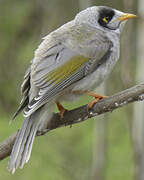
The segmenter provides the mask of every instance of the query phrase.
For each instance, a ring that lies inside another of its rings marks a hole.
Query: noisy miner
[[[35,54],[30,66],[26,72],[23,82],[21,86],[22,100],[20,106],[14,116],[13,119],[24,109],[24,122],[17,135],[10,157],[8,168],[13,174],[18,167],[22,168],[28,161],[30,157],[33,143],[37,131],[43,128],[44,124],[51,119],[54,104],[56,103],[59,110],[61,118],[63,118],[65,110],[61,103],[63,101],[67,101],[76,100],[81,95],[86,94],[94,97],[95,99],[89,103],[89,109],[100,99],[105,97],[91,92],[91,91],[100,85],[109,74],[119,58],[120,40],[120,35],[127,20],[136,17],[136,15],[124,13],[115,9],[103,6],[94,6],[86,9],[77,14],[75,18],[49,34],[43,38],[43,42],[39,46],[35,52]]]

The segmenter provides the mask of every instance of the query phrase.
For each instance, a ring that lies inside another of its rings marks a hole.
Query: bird
[[[94,93],[93,90],[97,88],[108,76],[119,58],[120,50],[120,36],[128,19],[136,18],[136,15],[123,12],[107,6],[93,6],[85,9],[77,14],[73,19],[47,35],[43,39],[43,40],[34,53],[34,57],[31,62],[29,67],[26,72],[24,78],[21,88],[22,99],[20,105],[12,119],[15,119],[18,114],[23,110],[24,117],[24,121],[18,133],[14,144],[12,150],[8,164],[8,170],[14,173],[17,168],[23,168],[24,164],[27,163],[30,158],[33,144],[37,131],[43,128],[45,123],[50,121],[53,113],[53,106],[56,104],[59,110],[59,113],[62,119],[66,110],[61,103],[64,101],[75,101],[82,95],[88,95],[95,98],[88,104],[88,108],[92,108],[94,104],[105,96]]]

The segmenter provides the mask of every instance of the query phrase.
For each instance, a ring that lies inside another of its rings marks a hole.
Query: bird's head
[[[114,32],[118,34],[119,34],[122,32],[124,25],[127,21],[127,20],[132,18],[136,18],[136,15],[127,13],[124,13],[115,9],[109,7],[103,6],[92,6],[94,7],[90,7],[82,11],[78,14],[77,15],[75,19],[76,23],[81,24],[85,24],[94,28],[101,30],[105,32],[110,32],[108,31]]]

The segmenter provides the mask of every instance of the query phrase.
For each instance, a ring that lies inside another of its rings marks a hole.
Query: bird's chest
[[[74,90],[93,90],[99,86],[108,76],[112,69],[116,63],[119,57],[119,48],[115,49],[114,49],[111,54],[108,58],[109,59],[107,59],[90,74],[88,75],[77,83],[74,88]]]

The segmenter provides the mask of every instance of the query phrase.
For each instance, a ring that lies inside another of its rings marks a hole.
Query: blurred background
[[[0,142],[9,136],[21,126],[24,117],[21,114],[9,127],[9,121],[19,104],[20,100],[20,87],[24,73],[33,57],[34,51],[41,42],[41,38],[65,23],[73,19],[76,14],[81,10],[89,6],[98,5],[106,5],[120,10],[126,12],[137,14],[138,18],[135,20],[130,20],[127,24],[121,38],[121,56],[119,61],[113,70],[110,76],[102,87],[96,92],[107,95],[111,95],[143,81],[144,53],[144,2],[143,0],[52,0],[0,0]],[[144,180],[144,142],[143,138],[144,132],[144,113],[143,111],[144,107],[143,103],[136,103],[107,114],[79,124],[73,125],[72,128],[66,127],[52,131],[44,136],[36,138],[33,148],[31,159],[28,164],[26,164],[22,170],[17,170],[13,177],[7,170],[8,158],[0,162],[0,179],[7,180],[44,179],[57,180],[116,180]],[[84,96],[76,103],[65,104],[66,109],[70,109],[85,104],[91,100],[91,98]]]

